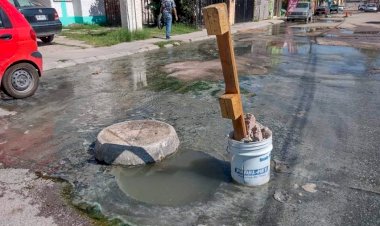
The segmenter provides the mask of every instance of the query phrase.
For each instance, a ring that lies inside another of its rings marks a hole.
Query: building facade
[[[138,29],[142,28],[142,24],[150,24],[154,23],[155,19],[148,7],[147,7],[152,0],[31,0],[56,9],[63,24],[63,25],[78,24],[105,24],[115,26],[122,26],[132,30]],[[193,0],[196,18],[196,22],[200,27],[203,23],[201,8],[211,4],[224,2],[228,5],[230,22],[231,24],[269,19],[275,16],[280,16],[281,4],[282,0]],[[181,1],[177,1],[179,6]]]
[[[51,0],[51,7],[54,7],[57,11],[60,17],[61,22],[65,25],[76,23],[83,24],[83,23],[94,24],[106,24],[107,21],[106,18],[104,0]]]

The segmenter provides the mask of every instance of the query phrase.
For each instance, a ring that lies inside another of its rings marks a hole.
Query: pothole
[[[198,151],[183,151],[162,162],[142,167],[132,168],[115,167],[111,173],[115,176],[119,188],[127,195],[132,198],[146,203],[171,206],[176,206],[183,205],[198,201],[206,201],[210,199],[222,182],[231,182],[229,168],[229,164],[215,158],[205,153]]]

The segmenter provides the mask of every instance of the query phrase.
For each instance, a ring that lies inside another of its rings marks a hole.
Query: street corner
[[[5,225],[61,225],[63,221],[68,225],[89,225],[93,223],[91,221],[75,212],[75,211],[62,196],[65,185],[52,179],[44,178],[35,173],[34,173],[27,169],[0,168],[0,192],[1,190],[0,201],[2,204],[0,207],[0,216],[1,214],[0,224]]]

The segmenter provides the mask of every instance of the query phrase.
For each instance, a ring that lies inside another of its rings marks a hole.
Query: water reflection
[[[116,167],[112,170],[112,174],[116,177],[117,182],[121,190],[126,194],[134,199],[148,203],[154,204],[175,206],[182,205],[201,200],[208,200],[214,193],[221,183],[230,181],[229,164],[219,160],[209,155],[199,151],[183,151],[162,162],[143,167],[131,168]]]
[[[131,68],[133,83],[133,90],[135,91],[139,89],[148,85],[147,83],[146,68],[146,63],[145,56],[143,55],[139,58],[131,58]]]
[[[297,47],[297,46],[294,41],[294,38],[292,29],[288,26],[287,26],[285,30],[286,30],[285,34],[285,38],[283,46],[283,48],[286,48],[288,52],[293,54],[298,52]]]
[[[279,180],[282,175],[275,175],[267,186],[255,188],[247,188],[230,183],[229,167],[226,163],[201,152],[191,150],[206,150],[214,156],[225,156],[223,136],[231,130],[231,124],[220,117],[217,98],[210,92],[180,94],[176,92],[154,92],[148,89],[138,89],[146,85],[145,72],[150,76],[149,86],[156,77],[168,74],[160,69],[168,64],[199,61],[203,62],[218,61],[214,64],[220,69],[220,64],[214,41],[207,41],[143,54],[139,54],[107,62],[88,64],[66,69],[50,71],[41,80],[41,86],[35,96],[25,100],[13,101],[10,110],[18,112],[16,116],[3,117],[0,122],[0,160],[11,162],[10,167],[17,167],[14,162],[19,162],[21,158],[41,162],[42,157],[55,163],[44,168],[58,169],[75,187],[76,198],[85,202],[100,205],[102,212],[108,217],[118,216],[137,225],[232,225],[236,224],[249,225],[276,224],[279,216],[283,216],[284,209],[278,208],[282,204],[272,198],[277,188],[293,188],[292,182],[299,174],[287,174],[283,180]],[[379,74],[380,63],[379,52],[375,50],[359,50],[347,47],[315,45],[309,36],[290,36],[301,31],[283,26],[280,30],[270,31],[277,36],[256,32],[246,33],[235,36],[237,49],[237,60],[243,96],[245,110],[254,114],[277,133],[273,155],[278,159],[289,159],[303,164],[303,157],[297,150],[308,151],[302,143],[302,137],[309,131],[329,131],[336,120],[345,126],[331,132],[330,137],[341,134],[351,122],[343,119],[365,117],[366,128],[374,130],[376,112],[370,110],[377,107],[376,83],[370,80]],[[110,166],[88,163],[87,146],[95,140],[98,132],[104,127],[116,122],[142,118],[152,118],[166,121],[175,127],[180,137],[183,150],[160,163],[132,169],[113,167],[113,177],[103,171]],[[320,115],[331,116],[329,121],[321,121]],[[288,42],[296,48],[295,54],[290,51]],[[215,83],[220,92],[224,90],[223,84]],[[317,145],[323,141],[312,136]],[[360,78],[370,72],[372,77]],[[255,72],[266,76],[252,76]],[[31,163],[24,163],[23,167],[30,167]],[[19,152],[19,146],[23,147],[24,153]],[[212,71],[212,75],[219,76],[218,72]],[[48,153],[59,153],[56,157]],[[134,87],[137,91],[131,92]]]

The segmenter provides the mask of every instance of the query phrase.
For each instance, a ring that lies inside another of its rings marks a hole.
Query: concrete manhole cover
[[[108,164],[133,166],[156,162],[175,152],[179,145],[179,139],[173,127],[166,123],[153,120],[138,120],[134,121],[128,121],[115,124],[103,129],[98,135],[95,150],[95,156],[97,160],[104,162]]]

